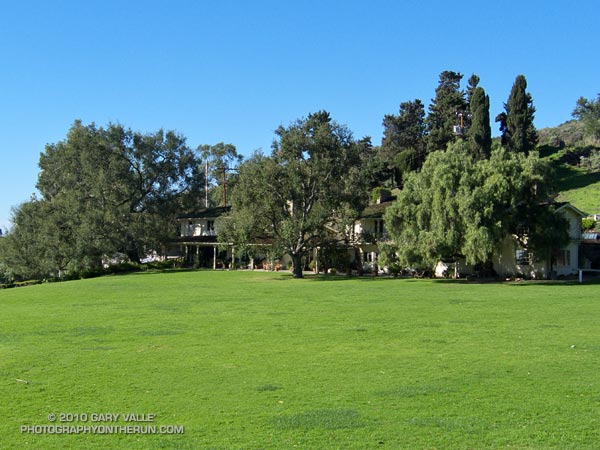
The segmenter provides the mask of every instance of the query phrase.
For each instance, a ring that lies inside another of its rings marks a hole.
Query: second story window
[[[213,232],[214,230],[214,221],[210,220],[208,221],[207,222],[207,229],[209,232]]]

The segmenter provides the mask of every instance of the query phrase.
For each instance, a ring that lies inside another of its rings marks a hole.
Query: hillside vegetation
[[[583,125],[579,122],[573,120],[556,127],[539,130],[539,145],[540,155],[551,162],[557,174],[559,195],[556,200],[570,202],[579,209],[589,214],[600,213],[600,172],[589,172],[579,166],[580,158],[589,156],[591,152],[600,149],[600,143],[584,137]]]

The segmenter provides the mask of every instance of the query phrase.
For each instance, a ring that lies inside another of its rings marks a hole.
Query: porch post
[[[217,250],[217,247],[215,246],[213,246],[213,270],[216,270]]]

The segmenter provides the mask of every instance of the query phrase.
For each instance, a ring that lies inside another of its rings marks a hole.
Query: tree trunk
[[[129,259],[134,263],[140,264],[141,263],[141,259],[138,251],[137,248],[134,247],[134,248],[128,250],[126,253]]]
[[[135,240],[132,236],[128,236],[127,243],[127,247],[123,253],[125,253],[132,263],[141,263],[141,258]]]
[[[548,280],[552,280],[556,278],[553,273],[554,262],[553,259],[553,254],[552,250],[548,250],[548,260],[547,267],[548,271],[546,275],[546,279]]]
[[[302,261],[302,256],[301,252],[296,254],[291,254],[292,261],[293,267],[293,278],[303,278]]]

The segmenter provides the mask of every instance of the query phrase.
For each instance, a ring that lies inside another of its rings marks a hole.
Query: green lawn
[[[597,448],[600,441],[600,284],[477,284],[424,280],[317,278],[294,281],[288,274],[201,271],[116,276],[0,291],[0,448],[17,449],[113,448],[134,449],[352,449],[451,448],[572,449]],[[184,427],[184,434],[95,434],[57,435],[21,433],[21,426],[47,425],[108,426],[109,422],[91,421],[91,414],[156,414],[153,422],[137,425]],[[60,414],[88,414],[88,421],[60,422]],[[48,420],[49,413],[58,415],[55,423]]]

